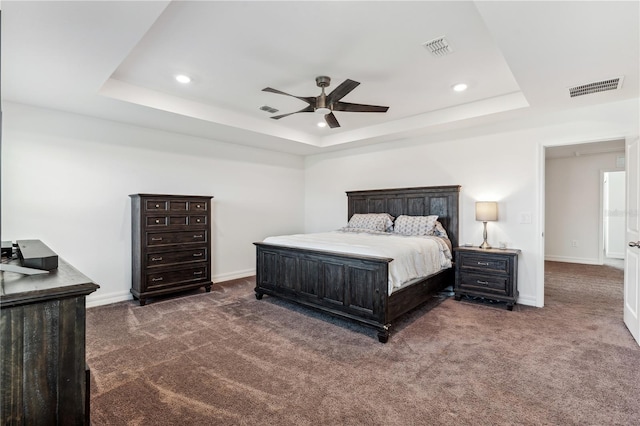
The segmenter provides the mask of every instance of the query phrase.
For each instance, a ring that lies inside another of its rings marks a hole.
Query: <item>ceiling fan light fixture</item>
[[[326,107],[318,107],[320,108],[316,108],[314,112],[317,114],[325,115],[331,113],[331,109],[330,109]]]
[[[323,128],[327,127],[327,123],[323,121],[321,121],[317,123],[317,126],[321,128]]]

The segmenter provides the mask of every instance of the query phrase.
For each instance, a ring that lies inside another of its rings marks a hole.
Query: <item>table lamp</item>
[[[479,247],[483,249],[490,249],[491,247],[487,241],[487,221],[496,221],[498,217],[498,209],[497,202],[476,202],[476,221],[482,221],[484,226],[483,237],[484,241]]]

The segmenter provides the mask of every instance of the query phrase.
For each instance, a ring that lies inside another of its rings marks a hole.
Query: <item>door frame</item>
[[[545,260],[545,239],[544,235],[545,229],[545,219],[546,197],[545,189],[546,161],[546,149],[552,147],[589,144],[590,143],[604,142],[616,140],[628,140],[626,136],[619,135],[603,138],[586,140],[582,139],[558,141],[542,141],[538,143],[538,180],[537,203],[539,207],[538,215],[538,219],[536,223],[538,239],[538,250],[541,256],[540,261],[537,266],[536,274],[537,278],[536,287],[536,307],[543,307],[545,290],[544,285],[545,270],[544,266]],[[626,160],[624,171],[626,172]],[[603,230],[600,230],[601,235]],[[602,241],[602,234],[600,238]],[[602,197],[602,191],[600,196]]]

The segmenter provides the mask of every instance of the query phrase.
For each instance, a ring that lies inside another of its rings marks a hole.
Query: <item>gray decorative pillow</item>
[[[383,232],[390,232],[393,228],[393,216],[386,213],[373,213],[369,214],[353,214],[347,225],[347,228],[355,228],[363,230],[367,230]]]
[[[393,232],[404,235],[420,236],[427,235],[434,235],[435,224],[438,217],[437,215],[421,216],[411,216],[401,215],[395,220]]]

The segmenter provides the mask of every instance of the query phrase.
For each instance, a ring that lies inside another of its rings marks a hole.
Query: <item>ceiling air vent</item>
[[[433,40],[423,43],[423,46],[429,50],[434,56],[441,57],[453,52],[452,48],[450,47],[449,43],[446,38],[443,36]]]
[[[278,112],[279,110],[266,105],[259,107],[260,110],[265,111],[272,114]]]
[[[572,87],[569,88],[570,97],[575,97],[594,93],[612,90],[616,90],[622,87],[623,77],[617,77],[615,78],[609,79],[590,83]]]

